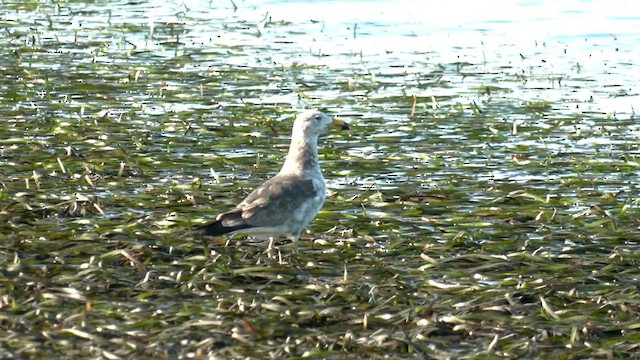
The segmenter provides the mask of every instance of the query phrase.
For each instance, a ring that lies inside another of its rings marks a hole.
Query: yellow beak
[[[349,134],[351,134],[349,124],[344,121],[338,118],[334,118],[332,123],[331,126],[340,130],[345,130],[349,131]]]

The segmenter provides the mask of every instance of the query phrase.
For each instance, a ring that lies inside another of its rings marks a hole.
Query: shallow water
[[[631,1],[503,1],[431,3],[402,1],[147,1],[3,2],[0,6],[0,42],[6,54],[0,60],[0,267],[7,270],[1,274],[0,308],[8,310],[0,322],[7,335],[0,338],[0,357],[50,357],[191,358],[201,356],[230,358],[341,357],[427,356],[446,358],[461,356],[602,358],[633,356],[638,278],[638,126],[634,109],[638,107],[639,14]],[[324,208],[302,239],[300,258],[288,257],[290,244],[282,242],[280,262],[265,252],[266,244],[245,239],[202,243],[185,239],[185,231],[237,203],[247,192],[278,170],[287,148],[292,117],[299,109],[318,107],[351,123],[353,135],[331,133],[322,140],[322,166],[331,192]]]

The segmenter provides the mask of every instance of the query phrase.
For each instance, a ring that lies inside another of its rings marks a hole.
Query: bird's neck
[[[294,173],[302,171],[303,172],[320,172],[318,157],[317,138],[299,137],[293,136],[293,137],[286,160],[282,168],[281,172]]]

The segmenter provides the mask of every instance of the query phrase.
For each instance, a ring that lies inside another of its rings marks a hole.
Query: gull
[[[326,195],[326,186],[318,158],[318,138],[331,127],[337,127],[343,130],[349,130],[348,124],[340,119],[332,119],[318,110],[309,110],[299,114],[293,124],[290,147],[285,161],[280,171],[274,176],[253,190],[245,199],[232,209],[218,215],[216,220],[199,228],[195,231],[210,236],[232,235],[242,233],[254,236],[268,236],[273,244],[274,238],[283,237],[293,241],[293,253],[298,254],[298,240],[303,230],[315,217],[323,205]]]

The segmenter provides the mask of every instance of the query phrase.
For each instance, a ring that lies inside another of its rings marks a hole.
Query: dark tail
[[[243,224],[235,226],[224,226],[221,220],[218,220],[200,227],[195,230],[196,233],[201,233],[210,236],[219,236],[243,229],[251,228],[252,226],[247,224]]]

